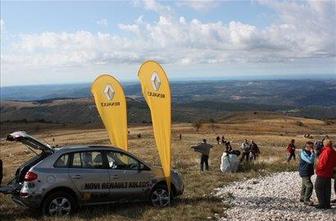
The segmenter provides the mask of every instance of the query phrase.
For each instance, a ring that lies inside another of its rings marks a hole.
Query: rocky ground
[[[230,185],[217,189],[217,195],[222,197],[225,199],[225,203],[229,203],[232,207],[227,211],[226,216],[220,218],[221,221],[232,220],[291,220],[295,221],[322,220],[336,221],[336,205],[332,205],[332,209],[326,210],[319,210],[313,207],[307,206],[300,202],[299,201],[300,196],[301,180],[297,172],[282,172],[266,177],[262,177],[239,182],[235,182]],[[312,201],[317,205],[317,199],[314,191]],[[332,199],[336,198],[334,191],[333,190]],[[315,180],[315,177],[313,177],[313,184]]]

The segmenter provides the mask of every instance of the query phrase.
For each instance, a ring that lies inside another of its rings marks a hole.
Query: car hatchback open
[[[167,206],[172,198],[177,196],[183,193],[184,187],[181,176],[176,170],[172,170],[171,194],[169,194],[162,168],[156,167],[151,167],[130,153],[115,147],[98,145],[65,146],[60,148],[53,148],[49,145],[42,142],[22,131],[9,134],[6,140],[11,141],[20,142],[28,146],[36,155],[17,169],[14,179],[8,185],[0,187],[0,192],[6,194],[11,194],[13,201],[20,205],[32,208],[40,208],[44,215],[69,215],[82,205],[92,205],[116,202],[139,201],[150,201],[154,206],[161,207]]]

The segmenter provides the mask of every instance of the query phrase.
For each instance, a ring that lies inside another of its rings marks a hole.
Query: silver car
[[[125,151],[115,147],[96,145],[89,146],[85,145],[81,146],[65,146],[61,148],[53,148],[49,145],[42,142],[22,131],[18,131],[8,135],[7,140],[21,142],[37,154],[31,159],[18,168],[14,179],[6,186],[0,187],[0,192],[6,194],[11,194],[13,201],[20,205],[32,208],[40,208],[44,215],[68,215],[77,210],[80,206],[102,204],[117,202],[140,201],[150,201],[154,206],[161,207],[167,206],[172,198],[182,194],[184,187],[181,176],[178,172],[172,171],[171,193],[169,193],[166,182],[163,175],[162,168],[150,167],[144,162],[133,155]]]

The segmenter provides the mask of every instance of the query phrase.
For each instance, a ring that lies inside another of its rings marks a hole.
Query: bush
[[[303,127],[304,125],[304,123],[300,121],[296,121],[295,125],[296,124],[298,126]]]
[[[193,124],[193,126],[196,130],[198,132],[202,125],[202,123],[199,119],[197,122],[196,120]]]

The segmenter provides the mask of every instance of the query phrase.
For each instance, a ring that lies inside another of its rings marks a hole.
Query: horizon
[[[301,74],[299,75],[280,75],[266,76],[262,75],[246,76],[219,77],[197,77],[189,79],[185,78],[175,78],[169,79],[171,83],[186,82],[195,82],[204,81],[208,82],[217,81],[283,81],[287,80],[289,81],[306,80],[319,81],[332,80],[336,80],[336,74],[311,75],[307,75]],[[0,88],[19,87],[24,87],[47,86],[54,86],[77,85],[90,85],[94,80],[91,81],[77,82],[53,83],[31,84],[26,84],[4,85],[6,86],[0,85]],[[119,80],[123,84],[140,84],[140,82],[136,79],[132,80]],[[128,85],[123,85],[126,86]]]
[[[336,12],[335,1],[266,1],[262,0],[240,1],[181,1],[132,0],[126,1],[84,2],[79,1],[55,2],[42,1],[34,2],[1,1],[0,27],[1,31],[1,87],[13,85],[31,85],[91,82],[97,77],[97,73],[113,70],[114,75],[122,81],[134,81],[139,67],[144,60],[155,60],[162,64],[171,79],[184,78],[188,79],[221,78],[252,78],[259,75],[266,78],[278,75],[282,78],[290,78],[297,75],[336,75]]]

